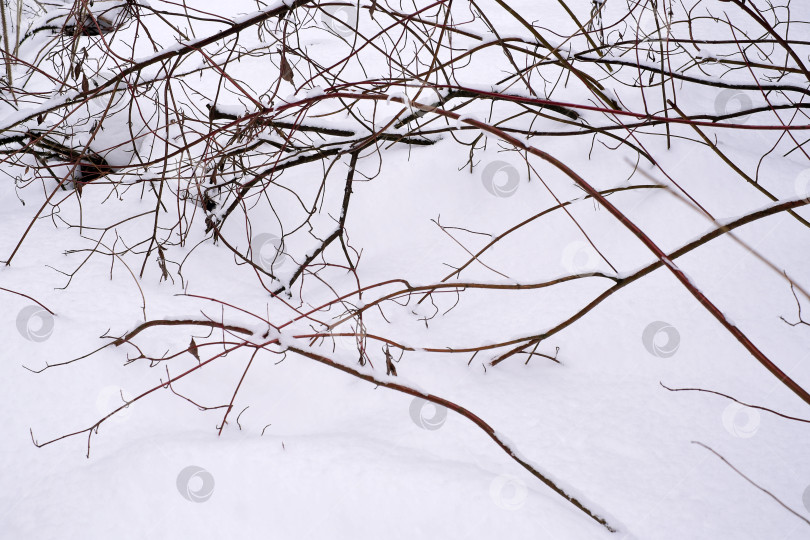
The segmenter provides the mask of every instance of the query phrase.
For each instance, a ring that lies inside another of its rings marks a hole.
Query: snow
[[[140,279],[141,254],[114,259],[84,252],[100,238],[106,249],[141,238],[141,223],[123,223],[114,233],[94,229],[155,208],[156,195],[146,183],[118,192],[86,186],[79,209],[73,198],[35,222],[11,265],[0,267],[0,386],[3,438],[0,447],[0,538],[179,538],[490,539],[801,539],[810,537],[808,525],[750,484],[695,440],[713,449],[800,515],[810,519],[807,425],[700,391],[671,392],[662,387],[710,389],[799,418],[810,419],[809,408],[766,371],[663,267],[622,289],[564,330],[539,342],[537,352],[558,358],[516,356],[491,367],[495,351],[461,354],[427,352],[493,344],[548,332],[614,284],[602,277],[575,279],[543,290],[455,290],[426,300],[398,280],[357,293],[354,274],[325,267],[321,272],[338,295],[308,280],[302,300],[298,281],[277,299],[260,286],[255,270],[206,237],[198,220],[186,246],[167,246],[174,281],[161,280],[153,252]],[[591,236],[588,242],[562,209],[508,235],[447,283],[492,285],[537,283],[596,269],[614,275],[590,245],[591,240],[616,266],[619,280],[657,259],[630,233],[549,164],[533,159],[530,176],[520,154],[489,136],[470,173],[468,148],[448,138],[430,147],[384,149],[385,159],[364,156],[358,163],[346,229],[362,256],[356,270],[364,287],[404,277],[412,287],[435,284],[513,225],[555,204],[547,185]],[[810,386],[810,327],[784,324],[797,319],[797,304],[785,279],[725,235],[667,264],[683,272],[756,345],[804,387]],[[808,195],[807,161],[780,151],[757,160],[782,134],[716,132],[721,148],[746,171],[761,170],[760,183],[780,196],[774,204],[724,166],[711,149],[674,137],[670,152],[661,136],[642,139],[663,166],[722,223]],[[336,227],[349,159],[336,160],[324,192],[320,194],[321,164],[284,171],[246,234],[245,223],[229,223],[223,234],[244,253],[257,234],[280,235],[288,217],[316,209],[317,215],[284,246],[299,263]],[[613,193],[609,198],[668,254],[717,227],[662,189]],[[734,231],[804,287],[810,286],[810,234],[793,217],[781,212]],[[511,459],[486,434],[462,416],[313,361],[290,349],[308,350],[383,383],[395,383],[458,403],[486,421],[511,450],[619,529],[611,535]],[[599,190],[625,185],[633,170],[616,152],[589,138],[513,136],[567,162]],[[0,185],[0,260],[8,257],[56,183],[42,179],[23,189],[8,177]],[[119,167],[163,151],[164,139],[144,135],[137,149],[119,145],[131,137],[127,108],[114,108],[93,148]],[[201,364],[188,351],[151,367],[138,355],[169,356],[187,349],[192,335],[203,361],[226,350],[222,344],[279,342],[254,357],[221,433],[224,408],[199,410],[229,403],[255,349],[242,347],[165,386],[167,380]],[[358,365],[357,339],[335,333],[381,335],[411,349],[396,365],[398,376],[386,375],[382,341],[366,339],[371,364]],[[220,320],[250,330],[250,335],[209,327],[152,327],[117,348],[110,343],[147,320]],[[483,184],[482,171],[496,160],[512,166],[522,175],[514,195],[497,197]],[[279,0],[255,13],[255,2],[200,0],[193,7],[244,21],[292,1]],[[526,19],[562,34],[572,29],[559,8],[514,0]],[[459,75],[458,85],[492,92],[507,67],[494,51],[491,66]],[[75,98],[74,91],[16,110],[0,104],[0,129]],[[315,116],[329,110],[314,102],[306,125],[362,131],[346,115]],[[266,59],[233,67],[241,82],[279,76]],[[34,445],[84,429],[154,386],[160,389],[122,409],[89,435],[84,434],[38,448]],[[328,94],[323,86],[300,88],[281,82],[287,103]],[[604,90],[632,111],[642,110],[633,91],[616,84]],[[218,109],[238,116],[253,112],[224,91]],[[710,111],[712,94],[689,96],[684,89],[678,99]],[[490,118],[489,103],[449,125]],[[165,187],[195,194],[199,186],[171,177]],[[528,36],[497,15],[500,36]],[[164,178],[158,167],[128,170],[141,179]],[[339,55],[335,41],[312,47],[312,55]],[[144,110],[131,127],[136,136],[155,111]],[[57,313],[52,319],[29,299],[6,291],[26,293]],[[459,129],[452,135],[469,144],[481,131]],[[147,59],[184,47],[180,42],[137,57]],[[328,260],[345,266],[338,244],[328,247]],[[317,194],[318,204],[300,210],[295,200]],[[329,311],[307,312],[346,293]],[[399,112],[403,104],[376,102],[381,110]],[[398,291],[398,298],[371,308],[377,298]],[[76,127],[75,140],[87,142],[89,130]],[[688,126],[674,126],[673,133],[694,137]],[[295,266],[286,264],[278,276],[289,280]],[[416,93],[410,89],[391,95],[406,101]],[[700,45],[702,58],[723,56]],[[565,100],[589,104],[584,92]],[[529,98],[530,93],[509,86],[508,93]],[[85,230],[66,227],[81,216]],[[434,93],[423,93],[420,102],[432,104]],[[193,103],[212,103],[214,91]],[[316,342],[296,336],[322,334]],[[800,296],[805,321],[810,307]],[[586,16],[590,6],[571,7]],[[21,171],[0,165],[12,177]]]

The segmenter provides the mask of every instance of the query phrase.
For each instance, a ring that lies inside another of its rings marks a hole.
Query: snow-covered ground
[[[119,198],[85,186],[80,209],[74,199],[63,203],[59,218],[39,218],[10,266],[0,268],[0,287],[29,295],[57,314],[36,313],[31,300],[0,290],[0,538],[171,538],[728,539],[810,539],[810,426],[706,392],[672,392],[663,387],[710,389],[797,418],[810,420],[810,409],[755,360],[666,269],[659,269],[619,291],[537,349],[558,359],[513,357],[494,367],[483,367],[492,357],[407,351],[397,366],[398,381],[465,406],[495,428],[524,458],[599,509],[618,532],[611,535],[514,462],[475,425],[453,412],[348,375],[295,354],[258,354],[243,382],[227,424],[217,437],[224,409],[202,411],[167,388],[155,392],[105,421],[89,442],[86,433],[38,448],[34,444],[86,429],[122,403],[199,363],[188,353],[155,367],[137,360],[134,346],[109,347],[69,365],[36,370],[88,354],[147,320],[204,317],[259,329],[250,315],[189,294],[215,298],[283,324],[294,314],[258,285],[256,273],[206,237],[199,218],[184,247],[172,246],[166,258],[183,262],[182,279],[170,265],[173,280],[162,281],[152,255],[143,278],[136,278],[144,255],[121,260],[95,256],[70,277],[86,257],[95,233],[66,227],[64,221],[105,226],[154,207],[154,196],[127,192]],[[448,136],[433,147],[392,147],[379,159],[360,160],[346,228],[353,246],[362,250],[361,274],[364,286],[406,276],[412,285],[436,283],[470,256],[434,223],[495,234],[556,203],[540,180],[522,177],[511,196],[495,196],[478,171],[461,170],[470,152]],[[477,346],[540,333],[575,313],[611,285],[601,278],[588,278],[533,291],[465,291],[453,311],[424,322],[433,309],[411,302],[365,313],[366,330],[418,348]],[[786,280],[726,234],[676,260],[678,264],[723,313],[794,380],[810,388],[810,326],[785,324],[798,321],[797,303]],[[465,270],[463,280],[487,283],[533,283],[594,269],[610,272],[566,214],[558,210],[505,238],[481,259],[501,276],[480,265]],[[732,171],[707,147],[684,139],[649,136],[643,143],[667,173],[722,223],[772,204]],[[609,199],[669,253],[716,226],[665,190],[640,189],[613,194]],[[766,132],[726,133],[716,130],[724,153],[784,201],[807,195],[810,161],[778,151],[758,161],[777,136]],[[810,230],[783,212],[737,229],[735,235],[805,288],[810,287]],[[630,151],[611,149],[586,137],[533,138],[532,143],[567,163],[599,189],[650,182],[633,171]],[[621,274],[629,274],[655,258],[601,206],[581,199],[568,209]],[[251,355],[239,350],[171,385],[176,392],[208,408],[228,403]],[[18,189],[6,176],[0,184],[0,260],[12,252],[55,183]],[[204,344],[210,330],[171,327],[146,330],[133,341],[154,356],[185,349],[191,336]],[[508,3],[526,17],[565,34],[569,25],[557,5],[522,0]],[[582,197],[583,192],[548,164],[533,163],[560,201]],[[193,7],[232,17],[255,10],[256,4],[205,0]],[[283,184],[310,191],[309,178],[323,174],[319,164],[296,168],[283,177]],[[357,366],[353,338],[338,338],[333,358]],[[687,102],[692,112],[715,109],[715,93],[696,91]],[[521,164],[492,141],[480,161]],[[315,307],[334,298],[312,281],[306,304]],[[337,289],[351,291],[356,279],[346,272],[328,274]],[[335,217],[344,185],[338,179],[325,198]],[[455,231],[468,248],[481,249],[490,237]],[[639,104],[636,89],[613,88],[630,109]],[[375,371],[384,373],[385,359],[377,343],[369,347]],[[323,216],[311,223],[322,238],[335,223]],[[436,295],[441,314],[456,303],[456,295]],[[493,82],[484,71],[470,74],[469,84]],[[339,179],[348,171],[348,156],[334,166]],[[504,35],[522,33],[503,15]],[[663,182],[660,171],[643,162],[641,170]],[[204,358],[223,351],[222,345],[199,349]],[[299,239],[297,258],[316,245]],[[810,8],[796,5],[797,17],[810,20]],[[327,42],[312,44],[318,54],[330,55]],[[277,234],[271,218],[257,228]],[[570,2],[586,16],[591,4]],[[362,297],[366,303],[383,294],[371,291]],[[10,118],[14,111],[4,104],[0,117]],[[586,102],[581,90],[567,101]],[[476,135],[459,131],[458,139],[469,141]],[[122,237],[140,229],[123,225]],[[234,66],[247,78],[250,66]],[[674,132],[694,136],[687,126]],[[806,321],[810,303],[801,301]]]

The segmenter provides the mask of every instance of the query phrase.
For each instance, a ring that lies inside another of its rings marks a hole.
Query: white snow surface
[[[428,304],[387,305],[384,319],[369,315],[369,331],[391,331],[412,348],[397,365],[399,377],[386,377],[383,353],[373,345],[374,368],[357,366],[353,338],[337,338],[332,359],[357,370],[457,402],[481,417],[522,457],[603,514],[620,531],[611,535],[513,461],[471,422],[450,410],[436,429],[413,418],[415,398],[359,379],[299,355],[257,354],[220,436],[223,409],[202,410],[164,388],[113,415],[89,440],[85,434],[39,448],[33,444],[85,429],[143,391],[198,364],[189,353],[158,367],[126,360],[139,354],[132,346],[108,347],[85,359],[37,373],[29,372],[88,354],[145,320],[222,317],[220,305],[182,293],[218,298],[278,322],[292,317],[256,285],[256,275],[209,241],[192,250],[205,234],[170,255],[174,261],[189,257],[183,271],[188,286],[162,281],[155,263],[137,283],[124,265],[94,256],[67,285],[67,276],[87,255],[66,250],[88,248],[79,231],[49,219],[38,219],[11,265],[0,267],[0,287],[31,295],[56,313],[51,337],[41,342],[23,338],[17,317],[32,301],[0,290],[0,422],[0,539],[104,538],[455,539],[810,539],[810,526],[694,441],[707,445],[805,519],[810,519],[810,426],[709,393],[669,391],[662,387],[711,389],[795,417],[810,419],[810,409],[761,366],[664,267],[626,287],[537,349],[560,360],[515,358],[485,369],[489,357],[429,354],[423,348],[487,344],[539,333],[558,324],[612,284],[608,279],[588,278],[534,291],[466,292],[458,309],[424,324]],[[347,227],[354,245],[363,246],[364,284],[394,279],[407,269],[414,285],[435,283],[469,256],[430,220],[498,233],[555,202],[537,179],[521,177],[517,197],[494,198],[466,168],[468,149],[445,140],[434,146],[389,151],[375,180],[355,183]],[[797,319],[796,302],[786,281],[726,236],[674,261],[717,306],[792,378],[810,388],[810,327],[785,325]],[[509,276],[510,282],[475,264],[454,282],[534,283],[568,274],[578,254],[589,260],[577,270],[613,273],[597,255],[580,251],[581,235],[564,213],[556,212],[497,244],[481,260]],[[669,152],[663,140],[649,144],[663,166],[723,223],[772,204],[729,171],[715,154],[675,139]],[[661,190],[637,190],[614,194],[610,198],[668,253],[715,226]],[[783,212],[734,231],[805,288],[810,288],[810,232]],[[632,170],[610,150],[587,139],[551,138],[527,140],[574,167],[600,190],[623,184]],[[588,199],[568,207],[624,276],[655,259],[629,232]],[[227,405],[251,355],[240,350],[173,384],[174,390],[206,407]],[[18,190],[7,176],[0,186],[0,259],[10,255],[45,197],[42,190]],[[155,355],[206,342],[207,329],[171,327],[146,330],[135,341]],[[794,181],[808,166],[796,156],[771,156],[762,163],[767,186],[785,200],[795,200]],[[113,224],[134,204],[86,187],[82,208],[98,222]],[[680,339],[674,355],[657,355],[643,343],[644,330],[659,320],[676,329]],[[737,142],[717,130],[725,152],[748,171],[757,166],[747,149],[762,142],[758,133]],[[256,3],[204,0],[193,6],[244,21]],[[571,181],[541,163],[537,167],[562,201],[582,197]],[[234,309],[224,308],[228,323],[251,329],[250,341],[259,342],[268,325]],[[279,352],[298,344],[291,334],[313,332],[304,323],[267,335],[280,340]],[[521,163],[494,143],[481,159]],[[529,21],[539,18],[535,1],[510,1]],[[190,491],[210,490],[210,498],[197,503],[177,486],[185,473]],[[360,307],[394,288],[347,300]],[[337,118],[308,120],[309,125],[352,126]],[[420,410],[423,421],[443,413],[430,403]],[[10,110],[0,110],[0,126],[21,115]],[[299,261],[315,247],[314,241],[296,247]],[[315,222],[325,235],[335,227],[334,219]],[[466,237],[479,250],[491,237]],[[361,173],[374,176],[377,164],[361,164]],[[476,130],[456,132],[466,141],[481,134]],[[223,350],[199,345],[204,358]],[[130,160],[127,147],[109,157]],[[501,34],[526,36],[517,26]],[[354,332],[348,322],[332,332]],[[219,105],[242,115],[244,107]],[[155,197],[137,203],[150,210]],[[301,95],[318,97],[322,88]]]

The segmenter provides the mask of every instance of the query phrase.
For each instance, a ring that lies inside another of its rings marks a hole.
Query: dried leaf
[[[291,83],[293,82],[293,72],[291,68],[284,55],[283,54],[281,58],[280,71],[280,77],[284,80]]]
[[[166,266],[166,262],[165,258],[164,251],[160,245],[158,245],[158,261],[159,267],[162,273],[161,280],[168,280],[170,277]]]
[[[217,202],[210,197],[207,193],[203,194],[202,202],[204,210],[209,213],[214,211],[217,206]],[[214,171],[214,176],[216,173]]]
[[[85,75],[82,80],[81,86],[82,88],[82,92],[87,93],[89,92],[89,82],[86,76],[87,75]]]
[[[197,346],[192,336],[191,341],[189,347],[189,352],[200,362],[200,358]]]
[[[396,367],[394,363],[393,357],[390,353],[388,346],[385,347],[384,353],[386,361],[386,369],[387,375],[397,376],[397,372]]]

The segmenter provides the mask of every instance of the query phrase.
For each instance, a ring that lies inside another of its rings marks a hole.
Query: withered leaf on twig
[[[191,341],[189,347],[189,352],[199,361],[200,361],[200,357],[198,353],[198,351],[197,346],[192,336]]]
[[[289,64],[286,59],[285,55],[281,55],[280,71],[280,75],[281,79],[291,83],[293,82],[293,72]]]
[[[162,273],[161,280],[168,280],[170,277],[166,266],[166,262],[163,248],[159,245],[157,246],[158,254],[158,261],[159,267]]]
[[[86,93],[89,92],[89,83],[87,78],[85,74],[81,82],[82,92]]]
[[[397,372],[393,357],[390,352],[388,345],[387,344],[385,350],[384,348],[384,353],[386,361],[386,374],[397,377]]]

